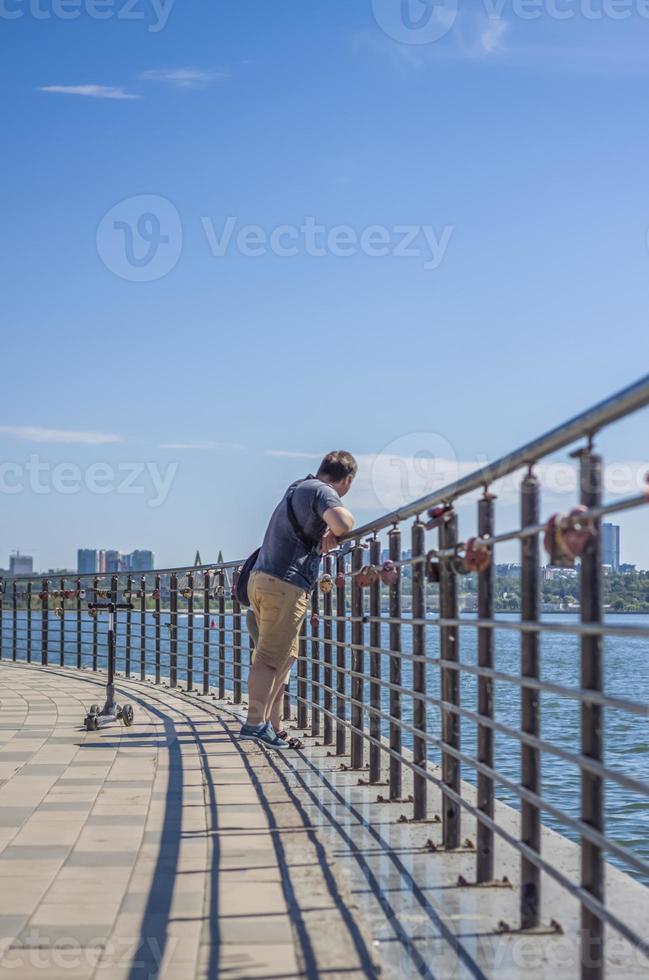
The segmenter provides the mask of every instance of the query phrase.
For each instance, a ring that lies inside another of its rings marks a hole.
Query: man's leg
[[[246,724],[251,725],[258,725],[264,722],[268,712],[267,707],[270,703],[272,698],[272,692],[276,682],[277,670],[256,659],[250,667],[248,679],[248,710]]]
[[[289,681],[292,666],[293,658],[291,658],[291,663],[288,669],[283,675],[282,682],[277,689],[272,701],[266,718],[271,722],[273,729],[277,732],[280,730],[282,722],[282,710],[285,688]]]

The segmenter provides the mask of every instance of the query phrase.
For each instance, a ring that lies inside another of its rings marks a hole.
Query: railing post
[[[423,622],[413,624],[412,647],[413,656],[418,659],[413,660],[413,685],[414,693],[422,696],[413,698],[413,726],[420,735],[413,738],[413,761],[421,769],[427,769],[427,744],[426,739],[427,715],[425,697],[427,692],[426,665],[425,661],[426,651],[426,607],[425,594],[426,580],[424,564],[425,550],[425,526],[418,518],[412,526],[411,538],[413,563],[412,568],[412,618]],[[414,803],[413,816],[415,820],[425,820],[427,813],[427,791],[428,781],[422,773],[414,771]]]
[[[177,667],[178,645],[178,580],[177,576],[174,572],[170,577],[170,603],[169,642],[170,654],[169,683],[171,688],[177,687]]]
[[[95,614],[92,618],[92,670],[96,672],[98,665],[98,616]],[[98,577],[93,578],[93,602],[97,602],[97,593],[99,581]]]
[[[3,657],[3,646],[4,624],[4,600],[5,580],[0,578],[0,661]]]
[[[460,847],[461,815],[459,804],[445,791],[445,786],[459,795],[461,791],[459,760],[446,750],[446,746],[459,751],[461,731],[459,714],[443,706],[441,714],[442,728],[442,801],[443,843],[446,850]],[[460,706],[460,686],[458,669],[443,667],[444,661],[457,663],[459,659],[458,629],[454,626],[442,626],[440,630],[441,676],[441,693],[444,704]],[[457,594],[456,571],[451,558],[445,557],[440,562],[440,616],[444,619],[457,619]],[[454,550],[457,544],[457,517],[452,510],[447,515],[439,530],[440,550]]]
[[[209,663],[210,641],[210,630],[211,626],[210,615],[210,571],[204,573],[203,586],[203,653],[202,676],[202,694],[206,696],[209,692]]]
[[[114,670],[117,674],[118,666],[118,621],[119,613],[115,610],[114,617],[113,642],[114,660]],[[111,578],[111,601],[115,604],[119,602],[118,589],[118,576],[114,574]],[[109,645],[107,636],[107,658],[109,658]],[[107,669],[110,673],[110,665],[108,662]],[[111,682],[109,673],[109,683]]]
[[[41,663],[47,666],[49,654],[48,652],[49,642],[49,583],[47,578],[43,578],[41,582],[41,589],[43,598],[41,600]]]
[[[524,536],[521,541],[521,616],[523,621],[534,622],[538,621],[539,567],[539,549],[538,534]],[[540,869],[523,854],[521,860],[521,883],[520,910],[521,928],[528,929],[538,927],[540,911]],[[521,486],[521,525],[522,529],[539,523],[539,482],[530,469]],[[523,685],[521,689],[521,732],[538,737],[540,731],[539,690]],[[540,753],[538,749],[523,742],[521,746],[521,786],[538,795],[540,788]],[[540,815],[538,807],[523,799],[521,803],[521,840],[536,853],[540,853]],[[521,635],[521,677],[539,680],[539,634],[527,631]]]
[[[381,710],[381,685],[377,682],[381,680],[382,657],[379,651],[382,645],[381,640],[381,582],[378,578],[370,587],[370,623],[369,634],[371,651],[370,656],[370,706],[373,710],[369,713],[369,732],[372,739],[369,746],[369,783],[378,783],[381,778],[381,718],[378,712]],[[370,544],[370,563],[376,566],[380,565],[381,555],[381,541],[375,537]]]
[[[17,584],[15,579],[12,586],[12,660],[17,661],[17,639],[18,635],[17,618]]]
[[[132,611],[127,608],[126,615],[125,657],[125,675],[128,679],[131,675],[131,653],[132,639],[131,635],[132,629]],[[128,603],[132,604],[133,579],[130,573],[127,577],[127,584],[126,589],[128,596]]]
[[[399,799],[402,795],[402,766],[401,762],[402,740],[401,720],[402,716],[402,698],[400,689],[402,685],[401,630],[401,574],[389,588],[389,609],[390,621],[389,632],[390,660],[390,683],[396,687],[390,687],[389,700],[389,741],[391,751],[389,769],[389,799]],[[396,525],[389,533],[389,554],[391,560],[398,563],[401,559],[401,531]]]
[[[81,669],[82,661],[82,602],[81,598],[82,582],[79,576],[76,580],[76,602],[75,606],[76,616],[76,663],[77,669]]]
[[[311,656],[310,660],[311,666],[311,734],[314,738],[320,735],[320,724],[321,714],[320,710],[321,696],[320,671],[319,613],[319,586],[317,582],[311,596]]]
[[[65,581],[62,577],[60,580],[60,607],[61,611],[60,624],[60,636],[59,647],[60,645],[59,656],[60,666],[64,666],[65,660]]]
[[[238,705],[242,700],[242,647],[241,624],[241,608],[233,591],[232,604],[233,636],[233,702]]]
[[[324,627],[323,629],[324,689],[323,745],[330,745],[333,741],[333,721],[331,714],[333,706],[332,687],[333,673],[332,668],[333,644],[332,646],[333,628],[332,618],[333,612],[333,590],[324,593],[323,604]],[[324,558],[324,571],[326,575],[331,576],[332,570],[332,559],[329,555]]]
[[[221,570],[218,576],[218,608],[219,630],[219,660],[218,683],[219,699],[225,699],[225,675],[226,653],[226,611],[225,588],[225,572]]]
[[[186,688],[189,693],[193,690],[193,655],[194,633],[193,615],[194,605],[194,577],[193,573],[189,573],[187,577],[188,588],[190,592],[187,602],[187,643],[186,666]]]
[[[26,592],[26,610],[27,632],[27,645],[26,658],[28,663],[31,663],[32,657],[32,583],[31,581],[27,583]],[[0,617],[1,615],[1,595],[0,597]]]
[[[140,680],[144,681],[146,678],[146,623],[147,607],[146,584],[146,576],[142,575],[140,581]]]
[[[161,610],[161,577],[159,574],[155,576],[154,595],[155,593],[154,603],[154,610],[155,626],[154,630],[155,642],[155,650],[154,654],[155,660],[155,683],[160,685],[161,679],[161,624],[160,620]]]
[[[346,635],[346,599],[345,560],[343,554],[338,554],[336,562],[337,576],[341,583],[336,585],[336,708],[336,714],[338,721],[336,728],[336,755],[346,755],[346,726],[340,723],[346,721],[345,687]]]
[[[601,623],[601,521],[598,517],[594,523],[595,532],[581,557],[581,581],[580,585],[581,619],[582,623]],[[581,980],[601,980],[605,972],[604,954],[605,936],[604,922],[583,904],[581,910]],[[601,764],[604,758],[604,729],[603,706],[584,699],[581,706],[581,751],[583,755]],[[605,829],[604,810],[604,782],[601,776],[582,769],[581,776],[581,820],[603,835]],[[584,635],[581,639],[581,689],[596,695],[603,693],[603,643],[601,635]],[[582,836],[581,847],[581,887],[603,904],[605,895],[604,862],[601,848]],[[581,503],[589,508],[600,506],[602,499],[602,459],[589,448],[582,452],[580,466]]]
[[[297,679],[297,728],[304,729],[307,725],[307,646],[306,619],[304,619],[301,624],[299,632],[298,646]]]
[[[364,764],[364,740],[362,736],[364,684],[363,676],[364,670],[364,653],[363,649],[364,639],[363,608],[364,601],[362,588],[358,585],[356,574],[361,569],[363,561],[363,550],[358,542],[353,551],[352,564],[351,597],[351,613],[352,619],[351,636],[352,640],[351,661],[353,674],[351,680],[351,721],[352,725],[351,744],[351,769],[362,769]]]
[[[492,881],[494,876],[494,831],[479,820],[476,827],[477,847],[477,865],[476,876],[478,884]],[[478,619],[491,620],[493,615],[493,559],[487,569],[478,574]],[[494,810],[494,787],[492,778],[478,770],[477,779],[477,809],[493,820]],[[478,504],[478,533],[480,537],[490,537],[494,530],[494,497],[487,490]],[[488,721],[493,719],[494,702],[493,697],[493,678],[479,674],[478,679],[478,714]],[[493,769],[494,758],[493,749],[493,730],[488,724],[478,724],[477,737],[477,761]],[[494,630],[489,627],[478,628],[478,666],[493,670]]]

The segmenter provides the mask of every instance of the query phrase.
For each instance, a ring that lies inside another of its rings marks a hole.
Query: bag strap
[[[287,492],[286,500],[288,516],[294,532],[303,545],[310,550],[314,550],[318,543],[306,535],[299,522],[295,513],[291,499],[296,488],[296,485]]]

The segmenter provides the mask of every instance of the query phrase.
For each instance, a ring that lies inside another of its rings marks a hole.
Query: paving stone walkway
[[[120,980],[265,977],[269,980],[302,976],[357,977],[378,975],[371,948],[345,883],[336,875],[304,809],[299,806],[263,750],[237,742],[233,718],[167,690],[119,680],[120,698],[133,702],[136,718],[132,729],[118,725],[87,734],[81,722],[89,705],[104,700],[100,675],[0,661],[0,978],[105,978]]]

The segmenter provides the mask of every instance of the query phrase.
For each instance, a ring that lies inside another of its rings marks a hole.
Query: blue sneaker
[[[273,749],[282,750],[289,747],[289,743],[278,737],[269,721],[258,725],[252,725],[244,724],[241,729],[239,737],[245,739],[251,739]]]

